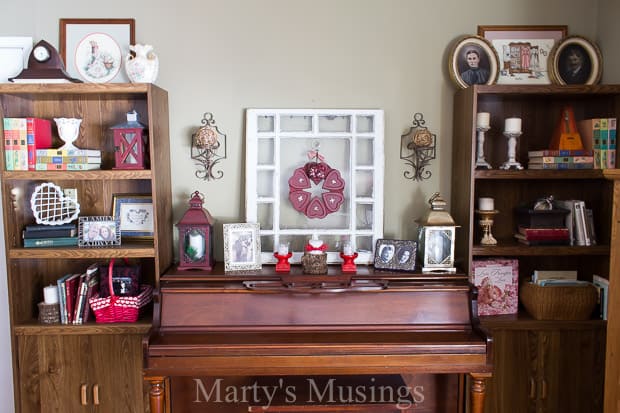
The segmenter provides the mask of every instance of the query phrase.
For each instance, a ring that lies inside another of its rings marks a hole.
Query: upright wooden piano
[[[155,299],[153,330],[144,340],[144,376],[149,386],[150,412],[257,411],[281,412],[314,411],[382,411],[449,411],[460,412],[465,403],[464,378],[469,375],[469,401],[472,413],[483,413],[485,381],[492,373],[492,339],[479,326],[471,311],[475,306],[475,295],[464,274],[437,275],[396,273],[375,271],[370,267],[358,267],[357,275],[343,274],[338,266],[331,266],[326,276],[305,275],[295,266],[289,274],[278,274],[272,266],[256,271],[228,274],[218,265],[212,272],[170,270],[163,278]],[[409,388],[409,410],[384,397],[379,398],[369,392],[390,385]],[[325,390],[328,383],[360,391],[353,403],[342,403],[343,396],[329,399]],[[279,395],[256,400],[256,387],[264,386]],[[303,391],[297,384],[305,380],[305,397],[285,390]],[[459,378],[451,381],[428,379],[435,376]],[[206,411],[204,403],[208,399],[215,404]],[[431,396],[423,397],[423,391],[432,392]]]

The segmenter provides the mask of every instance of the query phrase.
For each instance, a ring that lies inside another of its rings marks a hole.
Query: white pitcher
[[[136,53],[135,57],[129,53],[125,58],[125,71],[130,81],[134,83],[153,83],[157,78],[159,66],[158,56],[153,51],[153,46],[149,45],[136,44],[136,45],[129,45],[130,50]]]

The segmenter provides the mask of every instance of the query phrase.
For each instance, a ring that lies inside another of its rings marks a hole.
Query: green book
[[[49,247],[72,246],[78,246],[78,237],[53,237],[51,238],[28,238],[24,239],[24,247],[28,248],[41,247]]]

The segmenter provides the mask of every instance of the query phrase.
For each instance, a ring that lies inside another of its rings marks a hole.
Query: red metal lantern
[[[199,192],[195,191],[192,196],[189,203],[190,207],[176,225],[178,229],[179,249],[179,270],[196,269],[210,271],[214,265],[212,236],[213,238],[213,225],[214,221],[211,215],[207,210],[203,208],[203,198]]]
[[[147,137],[144,125],[138,121],[138,113],[134,110],[127,113],[127,122],[112,127],[114,138],[115,164],[114,169],[145,169],[145,162],[146,158],[145,154]]]

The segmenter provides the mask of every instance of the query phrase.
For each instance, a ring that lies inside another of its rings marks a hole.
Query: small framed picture
[[[113,197],[113,217],[119,224],[120,233],[123,238],[132,239],[153,239],[154,233],[154,213],[152,195],[136,194],[115,194]]]
[[[457,40],[449,56],[449,74],[455,84],[461,88],[466,88],[474,84],[493,84],[497,81],[499,63],[498,56],[495,50],[489,41],[479,36],[466,36]]]
[[[402,271],[406,271],[413,272],[416,267],[417,242],[408,240],[400,240],[378,239],[376,243],[375,252],[374,268],[379,270]]]
[[[585,38],[580,36],[570,36],[558,43],[550,53],[549,61],[551,62],[551,78],[555,84],[564,85],[593,85],[599,83],[602,75],[602,58],[600,50],[596,44]]]
[[[118,222],[111,216],[89,216],[87,217],[79,217],[78,236],[78,247],[103,247],[115,245],[121,245],[121,236]]]
[[[32,37],[0,37],[0,83],[5,83],[9,82],[9,79],[19,75],[23,69],[27,67],[30,54],[33,47],[33,41]]]
[[[499,72],[497,84],[551,84],[550,74],[549,55],[554,46],[567,35],[567,25],[491,25],[489,26],[478,26],[478,35],[490,41],[499,58]]]
[[[253,270],[261,268],[261,252],[259,231],[260,227],[258,223],[237,223],[235,224],[224,224],[223,228],[225,271],[232,271]]]
[[[72,77],[91,83],[125,82],[129,81],[124,69],[123,61],[130,51],[129,46],[135,44],[135,19],[60,19],[60,54],[65,63],[66,70]]]

